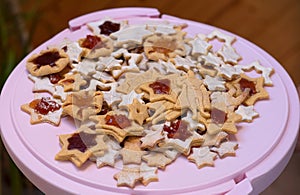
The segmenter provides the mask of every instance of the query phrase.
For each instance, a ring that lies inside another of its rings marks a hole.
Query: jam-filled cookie
[[[70,63],[69,57],[63,49],[51,48],[52,49],[43,50],[38,54],[34,54],[27,60],[26,67],[30,74],[34,76],[43,76],[60,72],[61,71]]]

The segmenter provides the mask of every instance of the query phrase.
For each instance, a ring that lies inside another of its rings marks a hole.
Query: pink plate
[[[272,183],[281,172],[289,160],[295,145],[299,123],[299,102],[296,90],[289,76],[279,63],[267,53],[248,41],[234,34],[237,39],[234,46],[243,59],[240,64],[246,64],[258,59],[265,66],[274,68],[275,72],[272,76],[274,87],[266,87],[270,96],[269,100],[257,102],[255,109],[261,115],[251,123],[241,123],[236,138],[239,144],[236,157],[215,160],[215,167],[208,167],[198,170],[195,165],[182,158],[177,159],[174,163],[168,166],[165,171],[159,171],[159,182],[154,182],[146,186],[139,185],[135,188],[117,187],[113,175],[119,170],[105,167],[98,170],[93,163],[88,163],[78,170],[72,163],[55,161],[54,156],[60,149],[57,135],[74,132],[75,128],[72,120],[65,117],[58,128],[47,124],[30,125],[28,115],[20,110],[21,105],[32,100],[34,96],[31,90],[33,85],[27,77],[25,62],[29,55],[23,59],[10,76],[3,89],[1,96],[1,133],[3,141],[10,155],[17,165],[31,181],[45,193],[92,194],[98,193],[113,194],[121,193],[132,194],[167,194],[182,193],[197,194],[201,193],[208,194],[224,194],[259,193]],[[185,30],[192,36],[198,33],[208,33],[216,28],[204,24],[180,19],[171,16],[163,15],[159,18],[160,13],[156,9],[138,8],[124,8],[101,11],[89,14],[70,21],[70,28],[63,31],[36,49],[31,53],[36,53],[50,45],[57,43],[67,37],[73,41],[83,37],[90,32],[84,24],[108,16],[117,20],[127,19],[130,24],[167,20],[172,23],[179,24],[185,23],[189,25]]]

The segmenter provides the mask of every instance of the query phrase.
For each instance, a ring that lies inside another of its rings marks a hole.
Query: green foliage
[[[18,10],[19,12],[13,14],[13,6],[17,4],[19,8],[22,7],[22,4],[26,4],[28,2],[25,0],[1,0],[0,3],[0,66],[0,92],[7,78],[11,72],[17,64],[29,51],[31,40],[39,20],[40,15],[38,9],[41,2],[37,0],[33,1],[34,5],[27,11]],[[26,29],[19,28],[21,23],[26,28]],[[23,35],[28,34],[28,37]]]
[[[0,0],[0,92],[7,78],[11,72],[14,68],[19,62],[28,52],[30,47],[30,43],[37,24],[39,20],[38,8],[41,1],[35,0],[32,2],[36,3],[31,7],[29,11],[23,12],[21,10],[16,10],[14,6],[20,7],[24,4],[29,2],[25,0]],[[0,194],[2,194],[3,186],[3,179],[2,174],[8,175],[10,182],[10,194],[15,194],[17,195],[22,194],[24,180],[26,180],[22,174],[12,161],[6,162],[8,158],[8,155],[5,150],[2,143],[0,143]],[[3,164],[9,164],[9,168],[4,170]],[[28,36],[24,36],[23,32],[24,33],[29,35]],[[21,28],[20,24],[24,25]]]

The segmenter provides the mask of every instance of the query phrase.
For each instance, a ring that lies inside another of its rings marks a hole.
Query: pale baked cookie
[[[142,181],[141,181],[143,185],[147,185],[151,182],[155,182],[159,180],[157,174],[157,173],[158,168],[157,167],[153,167],[149,166],[145,163],[142,163],[140,167],[140,174]]]
[[[55,92],[55,87],[53,83],[51,83],[51,81],[49,77],[48,76],[40,77],[33,76],[30,74],[29,73],[28,78],[34,82],[34,85],[32,91],[35,92],[49,92],[50,94],[54,94]]]
[[[151,61],[146,63],[147,67],[148,70],[152,70],[152,69],[158,72],[163,75],[171,74],[173,73],[178,74],[180,75],[185,73],[184,71],[176,68],[176,67],[170,60],[166,62],[162,60],[158,60],[157,62]],[[180,66],[182,65],[177,65]]]
[[[215,38],[216,38],[220,41],[226,42],[224,43],[229,46],[233,44],[236,39],[236,38],[230,35],[225,34],[220,31],[216,29],[214,30],[210,33],[207,36],[208,39],[211,40]]]
[[[206,38],[204,34],[204,36],[201,34],[197,34],[195,38],[188,42],[191,44],[192,48],[192,53],[190,53],[194,56],[205,55],[207,55],[209,51],[212,47],[212,45],[205,40]]]
[[[179,26],[176,26],[172,24],[167,21],[159,21],[161,22],[153,21],[150,21],[146,22],[146,28],[154,33],[159,34],[168,34],[166,35],[176,34],[178,30]]]
[[[223,131],[218,132],[220,133],[209,135],[211,134],[206,133],[203,135],[204,139],[204,144],[203,142],[202,146],[210,146],[208,147],[214,146],[219,147],[220,144],[227,139],[229,134]]]
[[[161,169],[165,169],[167,165],[173,162],[173,160],[167,157],[163,153],[157,152],[152,152],[142,157],[144,161],[146,161],[148,166],[152,167],[156,167]]]
[[[194,148],[192,149],[193,153],[189,156],[188,155],[188,160],[195,163],[199,169],[205,166],[214,166],[214,160],[216,159],[217,155],[216,153],[210,151],[209,147],[207,145],[206,147]]]
[[[139,46],[143,44],[143,40],[154,33],[146,29],[146,25],[133,25],[128,27],[127,27],[120,30],[111,34],[110,35],[111,38],[115,40],[115,42],[114,46],[116,47],[133,48],[137,46],[138,45]]]
[[[272,86],[273,84],[272,80],[270,78],[274,71],[274,69],[270,67],[265,67],[261,65],[259,61],[255,61],[247,65],[240,65],[239,68],[245,71],[251,71],[253,68],[257,73],[261,73],[261,74],[264,79],[264,84],[268,86]]]
[[[153,126],[152,125],[152,130],[145,130],[146,134],[141,140],[142,144],[141,143],[141,148],[153,148],[157,143],[161,141],[165,138],[162,131],[163,130],[161,125],[156,125],[160,128],[153,128]]]
[[[111,71],[112,76],[116,79],[117,79],[125,73],[128,72],[139,72],[140,70],[138,66],[141,61],[143,57],[141,54],[138,54],[125,52],[121,54],[124,59],[124,61],[120,69],[116,69]]]
[[[223,59],[225,63],[229,63],[235,65],[241,60],[241,56],[237,54],[234,48],[225,44],[224,44],[221,49],[218,53]]]
[[[219,147],[213,147],[212,146],[211,151],[213,151],[217,152],[220,157],[223,158],[229,156],[235,156],[235,151],[238,147],[238,144],[235,142],[230,141],[226,141],[226,142],[221,143]]]
[[[248,106],[240,105],[236,111],[234,112],[242,116],[242,120],[247,122],[251,122],[253,119],[254,118],[259,116],[259,112],[258,114],[254,109],[254,108],[253,104],[252,106]]]
[[[119,151],[112,149],[108,149],[105,153],[100,156],[97,156],[96,159],[96,164],[98,168],[104,167],[105,166],[109,166],[114,167],[116,162],[116,158],[117,159],[119,155]]]
[[[140,170],[138,166],[132,167],[124,165],[121,171],[115,174],[114,177],[117,181],[117,186],[126,186],[132,188],[134,188],[137,182],[141,180]]]
[[[78,63],[81,59],[82,48],[80,46],[78,42],[75,42],[70,40],[66,38],[67,39],[64,39],[62,43],[59,45],[61,49],[63,49],[68,55],[72,64],[74,63]]]

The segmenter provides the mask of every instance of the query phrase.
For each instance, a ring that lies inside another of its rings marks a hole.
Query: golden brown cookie
[[[129,119],[128,118],[127,114],[125,112],[117,111],[110,111],[105,115],[91,116],[90,119],[95,122],[97,123],[96,126],[96,130],[99,132],[107,134],[112,136],[120,143],[128,136],[142,136],[143,134],[143,127],[139,125],[135,122]]]
[[[171,58],[173,58],[177,55],[184,56],[185,54],[185,48],[183,42],[175,36],[163,35],[153,35],[145,39],[144,45],[144,50],[146,55],[148,59],[152,60],[157,61],[160,59],[166,61]]]
[[[112,53],[113,49],[113,44],[112,40],[108,37],[107,37],[100,35],[87,35],[86,37],[78,40],[80,47],[84,48],[83,49],[81,56],[87,58],[92,59],[105,56],[109,56]]]
[[[128,105],[129,117],[129,119],[136,121],[139,125],[142,125],[145,119],[149,117],[148,110],[147,112],[147,107],[146,105],[141,103],[135,98],[132,104]]]
[[[65,53],[63,49],[51,48],[52,49],[43,50],[38,54],[34,54],[30,57],[28,59],[26,65],[26,67],[30,74],[34,76],[43,76],[51,74],[60,72],[61,71],[70,63],[69,56]]]
[[[236,94],[235,95],[237,96],[241,94],[246,90],[249,90],[249,94],[248,98],[246,98],[244,102],[247,106],[254,105],[256,101],[269,98],[269,94],[268,93],[264,87],[264,77],[252,78],[244,74],[241,74],[241,77],[232,82],[236,90]]]
[[[103,96],[102,92],[98,91],[77,91],[79,92],[74,92],[68,95],[63,105],[63,109],[64,113],[68,115],[73,117],[73,118],[78,120],[81,121],[87,120],[91,115],[95,115],[100,112],[102,107],[103,101]]]
[[[63,86],[65,92],[72,91],[79,91],[81,86],[83,86],[87,84],[86,80],[84,80],[82,76],[78,73],[74,73],[76,74],[67,74],[66,73],[65,78],[62,79],[57,83]]]
[[[60,151],[56,154],[55,159],[61,161],[70,161],[72,162],[78,167],[82,166],[92,155],[94,151],[95,152],[101,150],[103,151],[107,149],[103,139],[104,139],[104,135],[99,135],[92,133],[87,133],[84,131],[78,130],[80,131],[70,134],[59,135],[59,140],[62,147]]]

